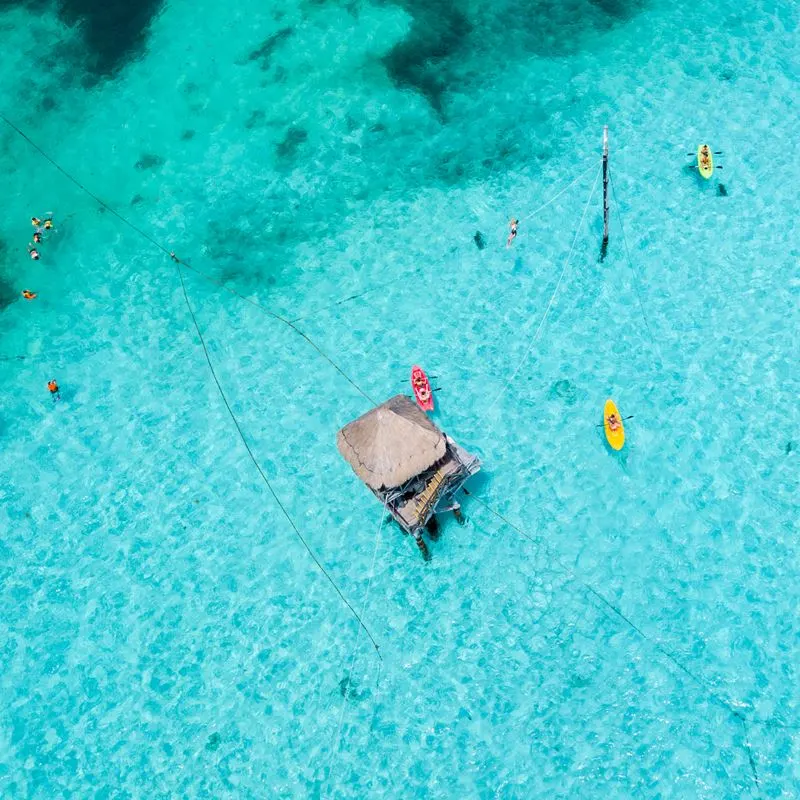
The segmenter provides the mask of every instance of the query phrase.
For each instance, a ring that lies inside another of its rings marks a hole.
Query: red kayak
[[[430,383],[426,374],[420,367],[416,365],[412,367],[411,376],[411,383],[415,398],[421,409],[425,411],[431,411],[434,407],[434,403]]]

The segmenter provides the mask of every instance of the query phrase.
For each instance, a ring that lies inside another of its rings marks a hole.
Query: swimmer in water
[[[26,289],[22,291],[22,295],[24,299],[29,300],[35,299],[37,296],[37,294]]]
[[[32,225],[36,228],[40,227],[42,225],[42,221],[38,218],[34,216],[31,220]]]
[[[37,231],[34,232],[33,237],[33,242],[37,244],[41,243],[42,241],[42,236],[38,229]]]
[[[29,254],[31,259],[36,260],[40,260],[40,255],[37,249],[31,244],[29,244],[28,249]]]
[[[59,387],[55,379],[51,379],[48,383],[48,389],[54,402],[60,399],[60,392]]]
[[[51,230],[53,227],[53,222],[52,217],[48,217],[48,218],[44,220],[43,227],[46,230]]]
[[[518,228],[519,220],[513,217],[510,223],[510,232],[507,241],[507,248],[510,248],[513,241],[516,237],[518,232]]]

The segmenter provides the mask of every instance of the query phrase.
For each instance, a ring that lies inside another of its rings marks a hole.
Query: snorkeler
[[[42,224],[42,220],[41,220],[35,216],[31,218],[31,224],[36,228],[40,227]]]
[[[510,222],[510,232],[507,241],[507,248],[511,248],[510,247],[513,241],[516,237],[518,232],[518,228],[519,220],[513,217]]]
[[[48,389],[54,402],[60,399],[60,392],[59,387],[55,379],[51,379],[48,383]]]
[[[28,249],[29,254],[31,259],[36,260],[40,260],[40,255],[37,249],[31,244],[29,244]]]
[[[26,289],[22,291],[22,295],[24,299],[29,300],[35,299],[37,296],[37,294],[27,289]]]
[[[33,242],[37,244],[41,243],[42,241],[42,236],[38,229],[37,231],[34,232],[33,237]]]

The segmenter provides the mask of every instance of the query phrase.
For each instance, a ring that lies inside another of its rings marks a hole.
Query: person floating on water
[[[507,248],[511,248],[510,247],[513,241],[516,237],[518,232],[518,228],[519,220],[513,217],[510,222],[510,232],[507,241]]]
[[[52,213],[48,213],[43,220],[35,216],[31,217],[31,223],[33,227],[37,229],[37,232],[43,229],[45,230],[49,230],[53,229],[53,222]]]
[[[36,260],[40,260],[40,255],[37,249],[31,244],[29,244],[28,249],[29,254],[31,259]]]
[[[621,422],[615,413],[611,413],[606,419],[607,425],[608,423],[609,430],[614,431],[621,429]]]
[[[34,232],[33,237],[33,243],[38,244],[42,242],[42,236],[39,230],[38,230]]]
[[[60,392],[59,387],[55,379],[51,379],[48,383],[48,389],[54,402],[60,399]]]
[[[29,300],[35,299],[37,296],[37,294],[27,289],[26,289],[22,291],[22,295],[24,299]]]

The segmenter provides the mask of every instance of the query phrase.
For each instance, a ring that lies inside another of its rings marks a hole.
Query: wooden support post
[[[601,250],[601,261],[604,260],[607,250],[609,235],[609,205],[608,188],[609,184],[608,163],[608,125],[604,126],[603,139],[603,216],[604,225],[603,236]]]
[[[414,536],[416,543],[425,561],[430,560],[430,554],[426,544],[422,537],[421,532],[416,532]]]

